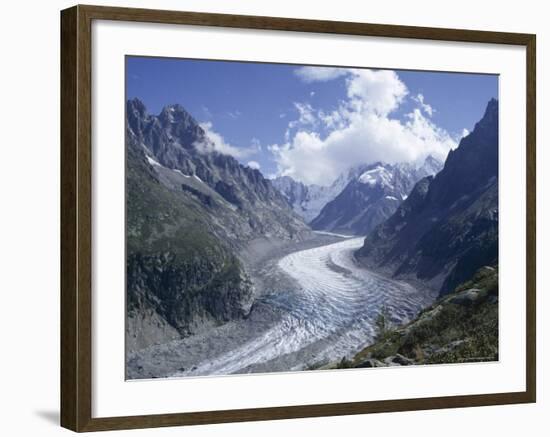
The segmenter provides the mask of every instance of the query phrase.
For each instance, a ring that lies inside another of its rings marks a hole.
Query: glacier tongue
[[[278,309],[283,315],[278,322],[267,327],[246,343],[216,357],[210,357],[188,371],[178,372],[175,376],[228,374],[253,371],[257,368],[268,369],[272,366],[286,370],[304,370],[308,363],[334,361],[350,355],[372,341],[375,331],[375,321],[382,308],[387,309],[394,324],[408,321],[422,308],[430,304],[434,297],[430,292],[416,289],[410,285],[382,277],[367,270],[356,268],[352,253],[362,245],[364,239],[355,237],[331,244],[295,252],[281,258],[277,267],[294,279],[299,286],[295,289],[275,292],[262,298],[262,303]]]

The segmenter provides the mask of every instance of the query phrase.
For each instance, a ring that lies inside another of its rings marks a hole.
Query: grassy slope
[[[420,364],[453,363],[498,360],[498,270],[491,267],[484,267],[477,271],[472,279],[457,287],[454,292],[440,299],[420,313],[417,318],[404,326],[392,329],[380,334],[377,342],[360,351],[351,361],[344,360],[336,366],[340,368],[349,367],[372,367],[396,364]],[[394,358],[399,354],[398,359]]]
[[[152,309],[159,314],[181,333],[186,334],[192,330],[192,325],[202,318],[224,321],[234,316],[242,315],[239,303],[241,293],[246,295],[249,285],[243,274],[238,260],[227,247],[216,236],[202,207],[189,194],[169,190],[160,183],[138,148],[129,145],[127,160],[127,230],[128,310],[130,318],[142,309]]]

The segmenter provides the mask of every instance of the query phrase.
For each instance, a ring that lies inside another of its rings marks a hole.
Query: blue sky
[[[137,57],[126,57],[127,98],[140,98],[151,113],[158,114],[166,104],[180,103],[221,143],[244,164],[258,165],[265,175],[287,174],[305,182],[327,184],[340,172],[358,161],[385,160],[389,162],[419,160],[429,153],[443,157],[450,147],[455,147],[465,129],[470,130],[481,117],[489,98],[498,97],[498,76],[488,75],[394,70],[390,71],[303,67],[295,65]]]

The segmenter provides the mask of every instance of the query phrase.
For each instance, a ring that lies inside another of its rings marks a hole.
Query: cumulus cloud
[[[323,67],[302,67],[295,70],[295,74],[306,83],[317,82],[323,82],[346,76],[347,94],[348,98],[354,101],[354,103],[363,105],[365,109],[369,109],[382,114],[387,114],[396,109],[408,92],[406,86],[399,78],[395,72],[390,70],[378,70]]]
[[[396,109],[403,100],[408,92],[407,88],[394,71],[386,70],[378,71],[351,69],[347,80],[347,94],[356,111],[363,111],[374,112],[381,115],[387,115]]]
[[[200,124],[200,127],[205,131],[206,137],[206,141],[194,144],[195,147],[199,152],[206,153],[215,151],[224,154],[232,156],[236,158],[244,158],[257,152],[258,148],[253,146],[246,148],[242,148],[236,147],[226,142],[222,135],[214,131],[212,122],[205,122]]]
[[[355,165],[380,161],[391,163],[402,162],[419,162],[430,154],[443,160],[450,149],[456,147],[456,140],[447,132],[436,125],[430,118],[429,112],[434,110],[418,94],[413,100],[417,106],[402,118],[398,119],[390,116],[401,105],[408,93],[408,89],[395,72],[386,70],[342,69],[328,69],[316,67],[302,67],[295,72],[305,82],[330,80],[343,77],[346,82],[347,97],[332,111],[318,110],[306,103],[295,103],[299,117],[289,123],[284,144],[275,144],[268,147],[277,163],[278,175],[287,175],[305,183],[325,185],[330,184],[339,174]]]
[[[259,170],[261,166],[260,165],[257,161],[249,161],[247,164],[247,165],[249,168]]]

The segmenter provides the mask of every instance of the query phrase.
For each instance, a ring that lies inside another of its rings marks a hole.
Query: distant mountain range
[[[289,176],[282,176],[272,179],[273,184],[283,195],[290,204],[296,213],[303,217],[308,224],[317,217],[325,205],[338,196],[346,187],[350,181],[358,177],[363,167],[350,168],[350,169],[342,174],[328,186],[322,186],[314,184],[306,185],[301,182],[295,180]]]
[[[356,252],[356,259],[365,266],[383,270],[394,277],[420,280],[430,284],[443,295],[451,291],[459,284],[471,278],[478,269],[485,265],[495,265],[498,259],[498,102],[492,99],[488,104],[484,115],[470,134],[462,139],[457,149],[450,152],[442,170],[434,176],[425,177],[417,183],[408,197],[391,217],[377,227],[366,237],[364,246]]]
[[[344,190],[324,206],[317,217],[309,224],[313,229],[360,235],[366,235],[376,226],[392,215],[400,204],[407,197],[415,183],[423,177],[437,173],[442,168],[442,164],[430,155],[420,167],[410,164],[385,164],[380,162],[357,168],[356,172],[357,176],[350,179]]]
[[[272,180],[274,186],[278,188],[296,212],[314,229],[360,235],[365,235],[377,225],[390,216],[407,196],[415,183],[423,177],[437,173],[442,167],[442,163],[429,155],[421,166],[401,163],[392,165],[380,162],[372,164],[355,166],[339,176],[330,186],[306,185],[287,176],[278,177]]]

